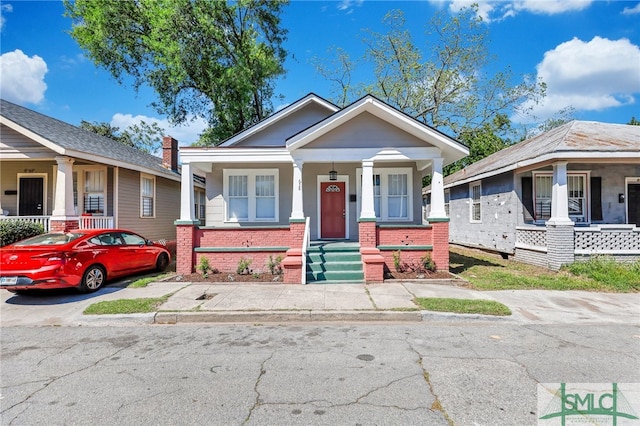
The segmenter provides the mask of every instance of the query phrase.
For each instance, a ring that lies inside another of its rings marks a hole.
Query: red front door
[[[325,239],[330,238],[335,238],[342,239],[346,237],[346,227],[345,223],[346,219],[345,202],[345,182],[339,182],[321,182],[321,238]]]

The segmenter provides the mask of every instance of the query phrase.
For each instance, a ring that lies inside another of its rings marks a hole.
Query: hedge
[[[41,223],[37,223],[19,220],[2,220],[0,223],[0,247],[2,247],[20,240],[44,233],[44,228]]]

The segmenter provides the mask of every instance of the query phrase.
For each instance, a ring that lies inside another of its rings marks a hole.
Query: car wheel
[[[80,290],[84,292],[94,292],[102,287],[106,280],[106,274],[104,268],[98,265],[92,265],[84,273],[80,287]]]
[[[169,262],[169,259],[166,253],[161,253],[158,257],[156,264],[156,270],[160,272],[164,271],[168,266]]]

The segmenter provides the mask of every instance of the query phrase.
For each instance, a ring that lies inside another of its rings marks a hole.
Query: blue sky
[[[498,58],[492,66],[494,70],[511,67],[517,84],[526,74],[531,78],[542,77],[548,86],[548,97],[534,112],[543,119],[568,106],[573,106],[578,119],[626,124],[632,116],[640,119],[640,1],[543,0],[479,1],[479,10],[489,31],[489,51]],[[123,128],[140,120],[157,122],[184,145],[194,143],[205,124],[197,120],[181,127],[173,127],[149,106],[156,96],[151,90],[143,88],[137,93],[128,85],[121,85],[87,59],[67,33],[71,26],[70,20],[64,17],[62,3],[58,1],[20,1],[2,0],[0,4],[0,97],[75,125],[81,120],[105,122]],[[273,104],[280,108],[312,92],[329,99],[332,94],[330,83],[317,74],[310,61],[313,57],[324,57],[331,46],[342,47],[353,57],[361,55],[364,48],[360,40],[364,28],[382,31],[381,20],[390,9],[403,9],[415,43],[427,49],[424,39],[425,25],[437,9],[452,13],[471,2],[466,0],[380,1],[367,0],[313,1],[297,0],[285,7],[282,24],[289,32],[285,47],[290,54],[286,62],[287,75],[276,82],[276,92],[284,97]]]

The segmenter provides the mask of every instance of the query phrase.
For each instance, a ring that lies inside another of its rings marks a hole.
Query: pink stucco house
[[[459,142],[420,122],[372,96],[366,96],[342,109],[314,94],[310,94],[215,147],[183,147],[180,152],[182,165],[181,211],[177,226],[177,273],[191,274],[202,256],[208,258],[210,265],[221,271],[235,271],[241,259],[250,260],[253,271],[265,270],[268,259],[283,256],[284,283],[301,283],[331,281],[381,282],[385,268],[393,269],[393,253],[400,250],[403,261],[414,261],[429,253],[439,270],[448,270],[448,219],[445,212],[442,170],[444,166],[468,155],[468,149]],[[206,176],[205,209],[203,220],[196,217],[197,200],[193,199],[193,174]],[[433,177],[430,215],[424,218],[421,197],[422,178],[428,174]]]

